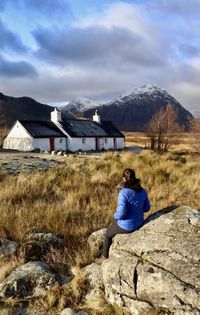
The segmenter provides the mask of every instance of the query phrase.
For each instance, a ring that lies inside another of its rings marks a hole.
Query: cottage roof
[[[109,121],[105,122],[101,122],[99,123],[92,121],[81,119],[70,119],[62,121],[60,123],[65,131],[72,137],[124,137],[124,135],[110,122]]]
[[[39,121],[23,120],[19,120],[19,121],[30,134],[35,138],[39,138],[56,137],[66,137],[53,122],[49,121]]]

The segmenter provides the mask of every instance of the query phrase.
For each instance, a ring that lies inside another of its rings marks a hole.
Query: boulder
[[[8,258],[12,256],[13,255],[15,255],[17,247],[17,243],[13,241],[11,241],[7,239],[0,238],[0,256],[3,256],[4,258]]]
[[[100,265],[96,263],[92,263],[84,268],[88,282],[89,282],[90,290],[87,294],[85,298],[89,306],[90,302],[102,295],[104,290],[104,286],[103,282],[101,266]]]
[[[88,240],[88,244],[90,248],[91,252],[94,257],[96,257],[102,254],[103,244],[103,242],[106,232],[107,229],[105,228],[98,231],[93,232],[89,237]]]
[[[22,300],[26,300],[33,297],[40,297],[44,295],[46,290],[50,289],[54,284],[58,283],[58,279],[55,273],[50,269],[48,265],[42,262],[29,262],[29,263],[22,265],[10,273],[8,277],[4,279],[4,281],[0,283],[0,298],[4,300],[10,298]]]
[[[114,239],[109,254],[109,258],[103,262],[102,267],[103,280],[105,288],[106,298],[110,303],[118,305],[133,314],[137,315],[142,312],[146,312],[151,309],[155,309],[159,312],[170,312],[177,315],[186,314],[191,314],[195,315],[200,314],[200,212],[188,207],[178,207],[175,209],[164,209],[150,216],[144,226],[140,229],[130,234],[117,235]]]
[[[63,245],[63,239],[60,238],[53,234],[49,233],[32,233],[27,236],[22,243],[20,250],[20,255],[24,258],[26,262],[31,261],[37,261],[42,259],[42,256],[46,254],[50,249],[50,248],[54,248],[61,249]]]

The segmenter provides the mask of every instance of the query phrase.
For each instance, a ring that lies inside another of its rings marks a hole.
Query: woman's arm
[[[124,193],[123,188],[119,193],[118,198],[118,202],[116,212],[114,214],[114,218],[117,220],[124,219],[126,217],[127,211],[127,199]]]
[[[146,193],[146,198],[144,202],[143,208],[143,212],[148,212],[150,209],[150,203],[148,197],[148,196]]]

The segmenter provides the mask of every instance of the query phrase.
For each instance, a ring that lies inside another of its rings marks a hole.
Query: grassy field
[[[170,151],[177,152],[185,152],[190,153],[193,151],[193,147],[194,137],[192,133],[181,133],[177,135],[174,145],[170,148]],[[125,136],[126,141],[126,145],[140,146],[140,147],[144,148],[149,146],[149,141],[144,132],[123,132],[123,133]]]
[[[74,266],[82,266],[90,262],[92,258],[86,245],[88,236],[94,231],[109,225],[112,219],[116,206],[118,190],[117,188],[121,180],[123,169],[127,167],[134,168],[137,176],[148,192],[151,204],[151,210],[149,214],[155,211],[171,205],[186,205],[200,210],[199,200],[200,188],[200,156],[194,155],[183,155],[172,153],[168,153],[161,155],[145,150],[138,155],[130,152],[118,153],[106,153],[98,158],[88,157],[68,156],[64,164],[47,171],[35,172],[31,174],[25,173],[16,176],[6,175],[0,176],[0,211],[1,215],[0,226],[0,236],[20,241],[29,233],[34,231],[55,233],[64,237],[66,249],[63,255],[55,258],[47,257],[48,261],[55,260],[63,262],[70,268]]]
[[[141,180],[143,186],[147,189],[151,202],[151,212],[155,211],[173,204],[188,205],[195,208],[199,208],[200,170],[200,156],[182,155],[170,153],[161,155],[145,150],[138,155],[129,152],[123,153],[106,153],[97,159],[71,156],[67,158],[65,164],[45,172],[23,173],[17,176],[1,176],[0,209],[1,214],[0,229],[0,236],[20,240],[29,232],[36,230],[55,233],[63,236],[70,245],[75,244],[84,244],[87,237],[90,233],[109,224],[115,211],[117,198],[117,186],[120,182],[123,169],[130,166],[136,170],[136,174]]]

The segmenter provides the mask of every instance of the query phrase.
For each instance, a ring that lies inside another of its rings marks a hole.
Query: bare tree
[[[147,125],[145,131],[147,137],[149,138],[150,142],[150,147],[152,150],[156,150],[161,152],[166,151],[177,141],[178,134],[182,131],[182,129],[177,122],[177,115],[173,108],[171,104],[168,104],[165,110],[162,107],[161,110],[155,114]]]
[[[198,114],[198,116],[194,118],[190,119],[190,130],[192,137],[192,144],[191,142],[192,147],[196,150],[194,151],[200,152],[200,114]]]

